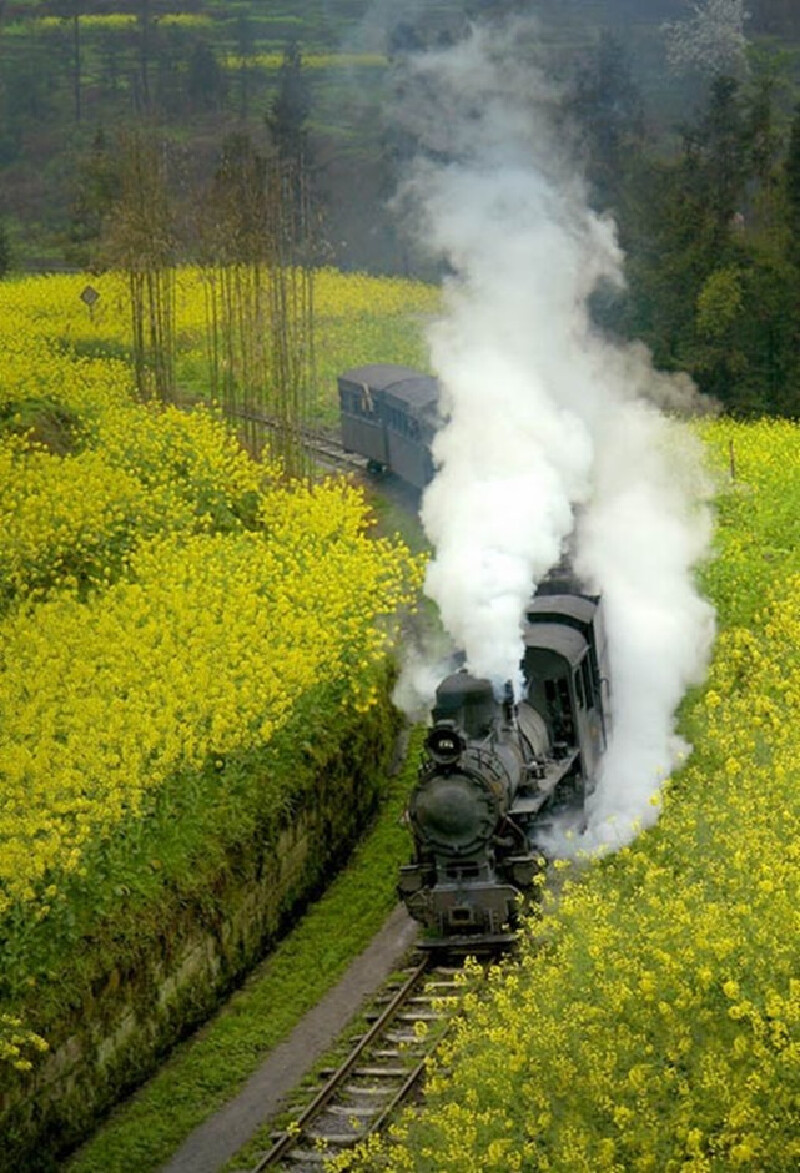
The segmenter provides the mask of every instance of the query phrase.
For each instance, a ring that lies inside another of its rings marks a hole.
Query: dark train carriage
[[[433,477],[431,446],[438,417],[438,382],[430,376],[416,375],[387,387],[383,396],[388,452],[388,467],[405,481],[419,489],[423,489]]]
[[[437,421],[438,386],[437,380],[406,367],[389,364],[371,364],[349,370],[338,378],[343,447],[366,456],[371,471],[391,471],[420,490],[432,479],[433,469],[430,448]]]
[[[414,841],[414,861],[402,868],[398,889],[410,912],[432,934],[421,942],[424,948],[481,948],[512,940],[522,902],[536,891],[537,879],[559,835],[580,834],[586,829],[586,799],[596,787],[610,729],[610,685],[609,658],[601,596],[588,593],[576,578],[568,553],[547,575],[526,607],[523,625],[523,695],[515,704],[510,681],[500,698],[495,682],[474,678],[464,668],[439,684],[417,784],[409,799],[408,818]]]
[[[410,369],[397,367],[389,364],[372,364],[345,371],[338,379],[342,440],[342,444],[346,451],[359,453],[367,457],[370,466],[379,469],[387,466],[388,454],[385,424],[380,408],[382,394],[385,388],[400,377],[407,377],[414,373]]]

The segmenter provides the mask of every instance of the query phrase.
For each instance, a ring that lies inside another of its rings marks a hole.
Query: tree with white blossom
[[[661,27],[666,39],[668,62],[675,72],[701,71],[705,73],[738,75],[747,71],[746,51],[748,42],[744,29],[750,15],[745,6],[745,0],[692,0],[692,14],[682,20],[666,23]]]

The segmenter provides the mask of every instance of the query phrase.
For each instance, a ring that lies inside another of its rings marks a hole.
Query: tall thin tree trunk
[[[80,13],[76,11],[73,20],[74,78],[74,93],[75,119],[76,123],[80,123],[82,118],[81,99],[81,83],[82,71],[80,25]]]
[[[140,41],[139,45],[141,94],[142,106],[145,111],[150,109],[149,67],[150,53],[150,0],[140,0],[139,9]]]

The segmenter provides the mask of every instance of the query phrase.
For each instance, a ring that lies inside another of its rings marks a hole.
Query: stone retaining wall
[[[233,876],[229,870],[220,880],[207,916],[194,908],[164,927],[148,956],[128,973],[111,966],[93,1004],[69,1010],[50,1036],[61,1039],[25,1091],[0,1092],[0,1170],[56,1170],[58,1158],[90,1134],[100,1115],[152,1072],[169,1048],[212,1012],[221,999],[268,950],[305,903],[318,892],[351,847],[375,807],[380,781],[390,760],[397,728],[387,702],[382,712],[373,710],[366,741],[359,730],[358,761],[353,761],[346,735],[336,759],[319,767],[319,781],[304,804],[267,844],[261,840],[242,846]]]

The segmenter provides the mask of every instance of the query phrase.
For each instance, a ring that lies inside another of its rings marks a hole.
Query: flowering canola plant
[[[663,792],[660,824],[611,859],[560,870],[561,891],[545,898],[540,918],[531,921],[519,960],[494,973],[485,997],[470,996],[470,1008],[440,1052],[423,1109],[400,1120],[387,1142],[371,1144],[361,1168],[461,1173],[464,1169],[508,1171],[714,1173],[738,1169],[788,1171],[800,1167],[800,584],[800,429],[792,423],[768,421],[748,425],[721,420],[701,427],[719,477],[717,556],[703,576],[717,607],[722,629],[707,686],[684,703],[683,723],[696,752]],[[734,484],[726,476],[731,442],[737,467]]]
[[[85,846],[110,833],[124,817],[146,814],[150,797],[176,773],[201,769],[208,759],[223,758],[241,745],[266,742],[291,714],[294,699],[321,678],[342,680],[355,705],[370,705],[368,668],[383,653],[386,639],[372,621],[407,598],[403,549],[365,540],[357,530],[361,508],[354,490],[334,485],[274,494],[264,506],[268,538],[259,532],[236,535],[206,534],[149,543],[131,557],[127,578],[84,604],[67,594],[10,617],[1,627],[3,667],[0,683],[2,806],[0,810],[0,916],[21,902],[37,904],[37,915],[46,915],[60,876],[80,869]]]
[[[161,532],[228,530],[243,526],[247,514],[254,512],[258,491],[267,471],[251,462],[219,421],[206,412],[182,413],[172,407],[164,412],[130,404],[110,406],[94,426],[94,444],[83,451],[61,457],[14,434],[0,442],[0,607],[15,599],[44,597],[52,588],[83,590],[101,587],[117,577],[134,545]]]
[[[401,543],[369,538],[370,513],[359,489],[337,479],[312,486],[285,483],[278,463],[252,461],[212,410],[182,411],[134,402],[129,363],[103,353],[124,353],[129,332],[122,279],[112,274],[92,280],[102,294],[92,316],[78,298],[86,278],[52,278],[0,284],[0,352],[5,376],[0,387],[0,953],[0,1073],[12,1067],[23,1079],[48,1046],[24,1015],[27,995],[59,978],[52,950],[42,952],[45,937],[69,943],[75,898],[110,916],[125,886],[114,880],[114,866],[174,819],[180,804],[215,802],[229,784],[264,790],[277,812],[297,796],[240,764],[255,759],[313,695],[344,714],[373,707],[397,611],[415,598],[422,570]],[[201,331],[203,292],[198,276],[186,270],[179,281],[181,325],[188,346]],[[320,297],[340,314],[345,282],[331,276],[320,282]],[[387,281],[383,300],[399,314],[401,304],[393,283]],[[379,282],[353,300],[375,298]]]
[[[127,285],[123,274],[111,272],[96,276],[77,274],[40,277],[0,284],[0,346],[14,368],[0,388],[0,411],[16,398],[38,393],[42,386],[66,404],[90,398],[90,389],[72,389],[80,371],[84,381],[96,369],[107,382],[113,369],[115,384],[130,384],[130,369],[125,362],[85,358],[78,363],[62,361],[64,343],[83,349],[105,347],[124,356],[131,351],[131,326]],[[420,324],[439,309],[439,292],[429,284],[398,278],[379,278],[357,273],[347,275],[326,267],[314,273],[314,308],[317,362],[316,382],[318,406],[335,401],[335,376],[347,367],[378,361],[424,365],[427,357]],[[205,352],[208,276],[196,267],[181,267],[176,274],[176,330],[179,344],[178,371],[194,372],[205,363]],[[79,296],[89,283],[101,295],[90,312]]]

